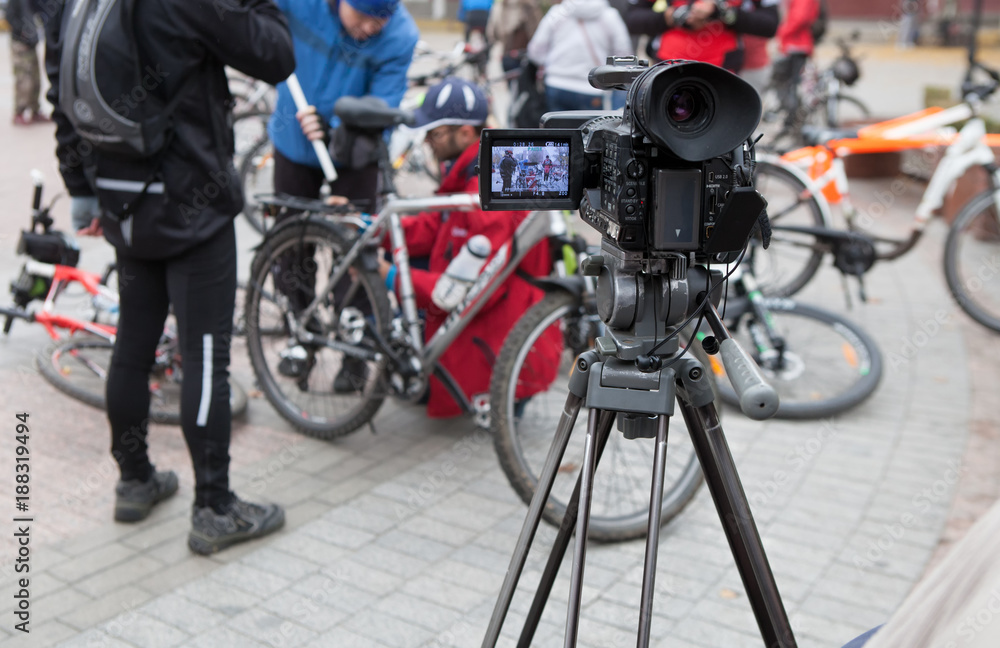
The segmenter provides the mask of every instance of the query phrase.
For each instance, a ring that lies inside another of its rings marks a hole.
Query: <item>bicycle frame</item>
[[[788,170],[808,167],[808,174],[800,173],[796,176],[804,182],[820,205],[821,211],[829,211],[829,204],[841,204],[850,229],[855,230],[858,211],[850,201],[849,188],[843,157],[852,154],[895,152],[948,144],[946,151],[933,173],[917,208],[909,238],[901,240],[872,237],[876,241],[894,244],[892,249],[878,254],[879,259],[891,260],[905,254],[918,242],[934,212],[942,206],[951,186],[973,166],[982,166],[990,170],[992,187],[1000,187],[1000,173],[995,167],[995,157],[990,145],[1000,145],[1000,137],[986,135],[984,122],[978,115],[978,103],[970,100],[947,109],[930,109],[866,127],[858,131],[857,137],[831,140],[820,146],[806,147],[789,152],[779,159]],[[947,126],[968,119],[960,132],[940,130]],[[996,201],[1000,208],[1000,195]]]
[[[32,312],[17,308],[0,307],[0,315],[40,323],[55,342],[63,339],[57,329],[67,330],[70,335],[83,331],[100,337],[111,342],[115,341],[117,327],[96,322],[87,322],[53,312],[55,299],[65,286],[75,282],[83,286],[92,297],[102,296],[117,303],[119,297],[101,283],[101,276],[74,267],[50,264],[29,260],[25,265],[26,270],[30,275],[43,276],[52,279],[51,285],[41,310]]]
[[[304,323],[329,295],[366,248],[380,241],[385,231],[389,233],[392,257],[397,268],[402,326],[407,335],[407,343],[415,352],[419,372],[438,371],[451,378],[436,362],[536,244],[549,237],[565,232],[565,223],[549,212],[533,212],[519,225],[512,238],[496,250],[468,291],[467,295],[425,345],[423,341],[423,323],[419,316],[411,273],[410,260],[401,220],[402,215],[437,210],[471,210],[479,207],[478,196],[471,194],[454,194],[408,199],[390,196],[374,221],[368,225],[336,266],[331,270],[327,290],[316,297],[297,319]],[[349,344],[316,338],[317,342],[356,357],[364,357],[364,352]],[[354,225],[366,225],[359,218],[341,217],[334,220]],[[462,392],[450,389],[456,399]],[[471,411],[469,403],[459,403]]]

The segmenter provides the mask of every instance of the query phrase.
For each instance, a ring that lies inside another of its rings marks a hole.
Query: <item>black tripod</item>
[[[649,259],[628,259],[593,257],[586,274],[600,274],[598,311],[609,327],[606,336],[597,339],[596,349],[580,354],[570,381],[570,392],[523,526],[482,647],[493,648],[498,639],[581,405],[590,408],[583,465],[520,635],[519,648],[530,646],[573,532],[577,538],[573,562],[564,646],[572,648],[577,642],[591,498],[596,468],[615,421],[627,439],[656,438],[637,644],[641,648],[649,646],[669,419],[673,415],[675,397],[679,397],[680,407],[766,646],[793,648],[796,643],[714,405],[714,395],[703,367],[695,358],[679,353],[676,338],[664,346],[668,322],[680,322],[687,316],[688,274],[681,259],[681,271],[650,273]],[[724,363],[747,415],[760,420],[772,416],[778,405],[774,391],[764,382],[753,362],[729,336],[711,301],[703,298],[703,314],[719,340]],[[695,276],[705,276],[702,268],[692,268],[690,286],[701,285]],[[644,295],[652,303],[652,308],[643,308]],[[627,321],[626,331],[614,326]]]

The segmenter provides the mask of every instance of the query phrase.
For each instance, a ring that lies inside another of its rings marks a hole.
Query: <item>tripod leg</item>
[[[660,526],[661,522],[663,490],[664,486],[669,419],[668,415],[660,415],[658,419],[650,504],[649,527],[648,527],[642,588],[637,647],[646,648],[649,644],[651,628],[653,600]]]
[[[680,404],[696,452],[703,470],[708,487],[714,501],[766,647],[795,648],[796,642],[753,518],[713,402],[696,409],[682,397]]]
[[[567,504],[566,511],[551,550],[530,608],[517,644],[518,648],[530,648],[536,630],[575,528],[579,507],[582,473],[578,477],[575,487]],[[598,435],[595,462],[599,465],[616,413],[608,410],[602,410],[598,426]]]
[[[594,476],[596,469],[596,456],[598,432],[598,410],[590,409],[583,462],[579,479],[579,487],[580,498],[576,528],[576,542],[570,588],[565,639],[565,648],[572,648],[576,646],[579,627],[579,619],[582,600],[582,586],[586,554],[586,540],[589,522],[593,491]]]
[[[529,550],[542,517],[542,510],[548,498],[583,401],[582,397],[569,393],[554,438],[541,473],[522,528],[483,642],[483,648],[493,648],[498,640],[500,632],[526,561]]]

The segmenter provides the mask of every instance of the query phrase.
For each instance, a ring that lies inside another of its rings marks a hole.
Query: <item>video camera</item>
[[[484,129],[480,149],[480,196],[483,209],[580,209],[583,219],[619,250],[657,255],[661,252],[695,253],[695,262],[732,262],[741,253],[766,204],[752,185],[753,152],[748,140],[760,120],[761,102],[755,90],[746,82],[714,65],[687,61],[665,61],[651,67],[634,57],[613,57],[590,73],[590,82],[595,88],[628,90],[624,112],[568,111],[545,114],[542,129]],[[547,155],[550,162],[548,171],[541,165]]]

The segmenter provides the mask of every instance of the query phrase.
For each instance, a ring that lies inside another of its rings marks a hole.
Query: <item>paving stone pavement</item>
[[[502,476],[490,440],[467,420],[429,421],[418,407],[387,403],[374,419],[375,434],[364,430],[332,444],[295,434],[262,399],[252,399],[246,420],[235,425],[232,452],[235,489],[247,497],[272,499],[287,507],[288,526],[274,536],[206,558],[192,555],[185,547],[192,483],[184,441],[176,428],[156,427],[150,435],[154,461],[181,473],[181,492],[139,525],[111,523],[114,465],[108,455],[106,423],[100,414],[57,393],[34,372],[30,357],[46,338],[33,328],[19,323],[0,345],[0,412],[13,430],[15,412],[30,412],[32,465],[31,634],[14,631],[13,597],[17,590],[15,523],[0,522],[0,595],[10,606],[0,616],[0,648],[8,646],[219,646],[395,647],[479,646],[526,510]],[[878,340],[888,364],[881,384],[869,402],[823,422],[749,421],[729,410],[724,417],[725,428],[800,647],[837,646],[886,619],[923,573],[943,534],[957,483],[973,468],[982,481],[997,464],[967,461],[969,430],[976,425],[997,436],[996,373],[976,363],[996,356],[997,336],[977,330],[951,302],[940,269],[944,224],[934,222],[925,241],[903,259],[875,267],[867,282],[871,302],[847,312]],[[671,648],[760,646],[760,638],[713,505],[705,489],[661,535],[652,645]],[[634,644],[644,545],[639,542],[589,546],[580,645],[594,648]],[[27,169],[37,165],[57,186],[50,127],[15,131],[0,111],[4,148],[19,154],[0,159],[0,198],[11,207],[0,218],[0,269],[5,282],[19,267],[10,251],[28,212]],[[560,646],[568,592],[568,568],[564,568],[533,645]],[[827,268],[802,298],[842,311],[845,302],[838,278]],[[923,188],[910,183],[878,225],[902,228]],[[13,503],[13,442],[8,438],[0,448],[0,499]],[[501,645],[511,645],[531,599],[526,587],[516,596]],[[101,241],[83,241],[83,266],[98,269],[109,253]],[[870,205],[884,180],[855,183],[857,203]],[[244,351],[235,347],[233,375],[245,385],[253,383]],[[0,97],[11,95],[6,43],[0,42]],[[524,582],[536,580],[545,557],[543,548],[532,552]],[[555,533],[543,526],[535,545],[547,546]],[[253,245],[249,233],[241,229],[241,246]]]

